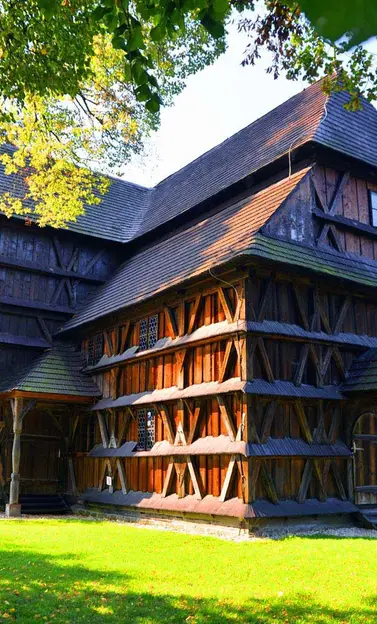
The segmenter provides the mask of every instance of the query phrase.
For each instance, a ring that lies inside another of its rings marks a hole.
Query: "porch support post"
[[[5,514],[8,517],[21,517],[21,506],[19,503],[19,492],[20,474],[19,474],[21,455],[21,437],[23,421],[25,415],[34,405],[36,401],[30,401],[24,409],[23,399],[19,398],[11,399],[11,404],[13,419],[13,431],[14,435],[12,453],[12,470],[10,488],[10,493],[9,504],[6,505]]]

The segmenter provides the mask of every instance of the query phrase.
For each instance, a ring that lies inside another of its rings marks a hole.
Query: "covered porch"
[[[66,492],[77,493],[72,459],[70,455],[77,427],[87,408],[101,393],[91,378],[81,372],[85,363],[81,354],[67,345],[57,345],[47,351],[14,378],[10,380],[3,380],[0,387],[0,498],[5,506],[5,512],[8,517],[16,517],[21,515],[20,496],[57,494]]]

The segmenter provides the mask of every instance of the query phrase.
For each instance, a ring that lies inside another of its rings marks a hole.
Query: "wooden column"
[[[20,474],[19,474],[21,455],[21,437],[23,421],[26,414],[36,402],[31,400],[24,408],[23,399],[19,398],[11,399],[11,406],[13,418],[13,431],[14,435],[13,439],[12,458],[12,470],[10,488],[10,493],[9,504],[6,505],[5,513],[7,517],[21,517],[21,506],[19,503],[19,492]]]

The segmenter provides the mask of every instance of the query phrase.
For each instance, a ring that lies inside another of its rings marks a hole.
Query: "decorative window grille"
[[[139,337],[139,350],[145,350],[153,347],[157,341],[158,337],[158,314],[151,316],[140,320]]]
[[[87,364],[90,366],[95,365],[100,360],[104,353],[104,342],[103,335],[104,334],[100,333],[89,339],[88,344]]]
[[[144,408],[137,411],[138,425],[138,437],[137,450],[150,450],[153,446],[155,442],[155,414],[153,409],[148,409]]]
[[[369,191],[370,207],[371,218],[371,222],[374,227],[377,227],[377,192],[375,191]]]

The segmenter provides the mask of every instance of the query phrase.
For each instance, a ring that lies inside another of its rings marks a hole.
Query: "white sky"
[[[242,67],[241,63],[247,40],[244,34],[238,34],[235,24],[230,30],[228,50],[212,66],[189,78],[185,90],[176,98],[174,106],[162,110],[161,127],[146,144],[146,155],[142,158],[135,158],[124,170],[124,179],[147,186],[151,186],[193,160],[225,139],[235,133],[307,86],[303,81],[288,81],[282,75],[277,81],[265,71],[268,58],[263,58],[253,67]],[[367,47],[373,51],[377,50],[374,44]]]
[[[124,179],[147,186],[151,186],[180,168],[264,114],[305,87],[303,82],[286,81],[282,76],[276,81],[265,72],[266,64],[263,59],[254,67],[242,67],[241,63],[246,45],[246,36],[237,33],[234,25],[228,38],[229,44],[227,52],[218,59],[214,64],[188,79],[186,89],[176,98],[174,106],[162,110],[160,129],[147,141],[146,154],[142,159],[136,157],[124,170]]]

